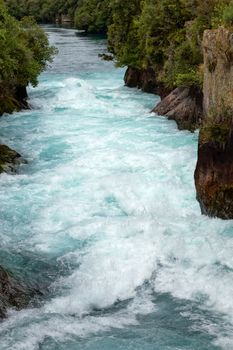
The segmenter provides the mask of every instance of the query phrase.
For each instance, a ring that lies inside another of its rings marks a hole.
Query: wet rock
[[[113,61],[114,60],[114,56],[109,54],[103,53],[102,54],[98,54],[98,58],[99,56],[102,60],[107,61]]]
[[[34,290],[35,289],[30,288],[22,283],[17,281],[14,277],[2,267],[0,265],[0,319],[5,318],[7,314],[7,309],[12,308],[19,310],[26,307],[29,303],[32,298],[38,291]]]
[[[20,165],[21,164],[26,163],[26,162],[19,153],[18,153],[7,146],[5,145],[0,145],[0,173],[6,172],[9,173],[16,173],[17,170]]]
[[[152,111],[159,115],[168,117],[168,119],[176,121],[179,129],[181,130],[185,129],[193,131],[199,126],[201,121],[203,117],[203,95],[201,89],[192,85],[191,87],[179,87],[174,90],[159,103]]]

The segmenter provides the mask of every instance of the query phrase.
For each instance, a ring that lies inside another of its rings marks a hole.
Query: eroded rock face
[[[6,172],[9,173],[15,173],[17,170],[20,164],[25,163],[27,163],[26,162],[19,153],[18,153],[7,146],[5,145],[0,145],[0,173]]]
[[[198,160],[195,175],[195,181],[197,193],[197,198],[200,203],[201,209],[203,214],[224,219],[233,219],[233,139],[231,135],[228,142],[224,145],[222,145],[214,140],[206,142],[200,142],[198,150]],[[228,132],[230,136],[232,131]]]
[[[28,305],[32,297],[35,295],[36,291],[21,283],[20,283],[14,278],[4,269],[0,265],[0,320],[6,317],[8,308],[22,309]]]
[[[26,87],[24,86],[15,86],[17,87],[13,87],[10,89],[0,90],[0,116],[1,116],[5,113],[12,113],[16,111],[19,111],[23,109],[29,109],[29,105],[27,101],[28,97]]]
[[[132,88],[139,88],[140,83],[141,79],[141,71],[138,69],[130,67],[128,67],[125,73],[124,79],[125,83],[126,86]]]
[[[201,89],[197,87],[179,87],[174,90],[159,103],[152,111],[159,115],[168,117],[168,119],[176,121],[179,129],[181,130],[185,129],[193,131],[197,128],[201,121],[203,117],[203,106],[202,108],[203,100],[203,95]]]
[[[233,37],[233,32],[222,27],[216,30],[205,30],[203,38],[204,66],[204,83],[203,87],[204,95],[204,110],[207,116],[212,111],[221,110],[223,106],[233,109]]]
[[[195,174],[195,182],[198,200],[203,214],[224,219],[233,219],[233,121],[233,37],[231,32],[223,27],[217,30],[209,30],[205,31],[203,40],[204,60],[204,103],[205,119],[200,131],[198,151],[198,159]]]
[[[140,89],[145,92],[152,93],[156,94],[163,98],[169,94],[171,90],[168,90],[162,83],[158,83],[155,72],[151,69],[149,68],[144,70],[140,70],[136,68],[130,67],[128,67],[126,71],[124,79],[125,83],[125,85],[132,88],[136,88]]]

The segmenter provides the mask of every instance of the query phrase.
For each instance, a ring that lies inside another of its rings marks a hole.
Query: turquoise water
[[[77,36],[73,30],[47,28],[51,42],[59,48],[59,54],[50,68],[41,76],[39,87],[30,90],[30,99],[33,109],[1,118],[0,140],[16,149],[28,160],[28,164],[22,166],[18,175],[12,176],[5,174],[0,176],[0,214],[1,264],[13,270],[17,275],[44,290],[44,295],[27,309],[19,312],[9,309],[9,318],[0,325],[0,350],[121,350],[233,350],[233,222],[202,217],[195,195],[193,176],[196,161],[197,133],[179,132],[175,124],[149,112],[159,98],[123,86],[124,69],[116,69],[111,62],[102,62],[97,54],[105,51],[105,39]]]

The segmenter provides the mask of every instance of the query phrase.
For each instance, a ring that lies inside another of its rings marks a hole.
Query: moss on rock
[[[221,148],[219,149],[224,149],[230,137],[231,131],[232,118],[225,117],[227,118],[221,118],[216,120],[208,118],[204,122],[200,131],[200,139],[199,139],[201,143],[208,142],[215,143],[217,147]]]

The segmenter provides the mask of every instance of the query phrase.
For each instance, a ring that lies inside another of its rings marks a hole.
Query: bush
[[[75,26],[79,29],[83,29],[90,33],[106,33],[107,29],[107,25],[110,15],[109,10],[109,6],[108,1],[104,0],[85,0],[79,4],[76,10],[75,15]]]
[[[232,3],[224,9],[222,17],[223,21],[224,24],[228,26],[232,26],[233,24],[233,3]]]
[[[38,82],[38,75],[45,69],[47,62],[51,60],[56,51],[54,48],[49,46],[48,38],[44,32],[35,22],[33,18],[24,18],[20,21],[9,15],[2,1],[0,0],[0,83],[0,96],[1,100],[7,100],[14,101],[14,96],[15,90],[19,87],[25,87],[30,83],[34,86],[36,86]]]

